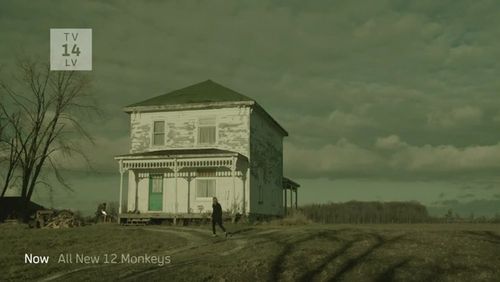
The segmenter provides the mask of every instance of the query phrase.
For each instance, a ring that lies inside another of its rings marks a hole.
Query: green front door
[[[149,211],[162,211],[163,207],[163,174],[150,174],[149,181]]]

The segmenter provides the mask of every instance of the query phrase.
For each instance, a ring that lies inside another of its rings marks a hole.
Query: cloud
[[[331,125],[333,129],[334,128],[339,126],[351,128],[355,127],[366,126],[373,124],[373,123],[370,119],[351,113],[347,113],[340,110],[335,110],[330,113],[330,114],[327,119],[328,122],[330,122],[330,127]]]
[[[440,179],[453,177],[477,179],[482,173],[500,170],[500,144],[480,146],[476,145],[461,148],[451,145],[441,145],[435,146],[427,145],[419,146],[411,145],[403,141],[396,135],[390,135],[386,137],[377,138],[373,147],[361,147],[344,139],[316,150],[297,147],[290,144],[285,147],[285,167],[292,173],[304,178],[319,177],[339,178],[346,177],[375,177],[390,178],[431,179],[436,178]],[[305,162],[313,165],[302,167]]]
[[[461,199],[474,198],[475,196],[475,195],[470,193],[466,194],[460,195],[457,197]]]
[[[290,144],[285,144],[285,166],[287,169],[287,173],[296,177],[334,177],[332,178],[349,176],[356,177],[361,177],[367,174],[371,174],[374,167],[382,161],[378,155],[368,150],[355,145],[344,139],[342,139],[337,142],[323,147],[317,150],[313,150],[306,148],[298,148]]]
[[[390,136],[379,138],[377,138],[375,145],[376,148],[383,149],[391,150],[394,149],[398,149],[404,146],[407,146],[407,144],[401,141],[398,135],[391,135]]]
[[[113,155],[128,150],[128,120],[120,109],[125,105],[211,78],[255,99],[291,133],[285,144],[285,169],[293,177],[319,177],[444,178],[453,182],[457,177],[496,178],[500,133],[498,129],[500,98],[498,94],[500,69],[496,63],[500,57],[500,17],[495,16],[499,4],[491,2],[456,1],[451,5],[437,1],[406,3],[373,1],[359,9],[359,3],[351,2],[329,4],[321,1],[263,2],[193,1],[146,2],[136,1],[130,3],[93,1],[83,4],[75,2],[70,5],[45,1],[7,1],[0,10],[1,62],[8,65],[20,45],[29,53],[48,59],[48,29],[52,27],[83,26],[93,28],[94,92],[107,117],[105,122],[84,124],[97,139],[97,148],[85,148],[98,168],[115,170]]]
[[[84,155],[88,158],[88,163],[80,154],[65,155],[60,152],[53,155],[53,158],[57,164],[57,167],[62,169],[76,171],[83,171],[91,169],[99,173],[118,172],[118,166],[113,157],[117,155],[128,153],[128,148],[131,146],[128,137],[116,138],[105,138],[100,136],[95,138],[94,145],[88,142],[82,143],[74,143]]]
[[[441,145],[437,146],[425,145],[420,147],[414,146],[409,146],[395,153],[391,158],[392,167],[402,167],[406,170],[412,172],[434,172],[438,173],[455,172],[468,172],[484,170],[491,170],[500,169],[500,143],[494,145],[478,146],[471,146],[463,148],[459,148],[451,145]]]
[[[428,114],[427,119],[428,124],[435,127],[440,127],[444,128],[451,127],[462,127],[465,125],[474,125],[480,123],[482,119],[483,115],[482,110],[476,107],[468,106],[462,106],[464,107],[455,108],[448,112],[436,112]]]

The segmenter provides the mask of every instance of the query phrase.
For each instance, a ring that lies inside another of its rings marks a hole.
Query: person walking
[[[222,216],[222,208],[218,201],[216,197],[213,197],[212,212],[212,225],[213,237],[217,236],[216,231],[216,223],[224,232],[226,237],[229,235],[223,225]]]

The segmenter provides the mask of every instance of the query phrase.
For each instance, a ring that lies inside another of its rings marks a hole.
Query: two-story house
[[[121,178],[119,214],[122,219],[139,216],[155,218],[192,218],[212,210],[212,197],[217,197],[225,211],[247,215],[266,216],[282,215],[286,212],[287,198],[287,190],[290,191],[290,206],[293,206],[292,196],[295,191],[295,207],[297,203],[297,183],[283,177],[283,138],[288,135],[287,131],[254,100],[214,82],[208,80],[203,82],[127,106],[123,110],[130,115],[130,153],[115,157],[119,164]],[[124,177],[128,171],[128,184],[125,192]]]

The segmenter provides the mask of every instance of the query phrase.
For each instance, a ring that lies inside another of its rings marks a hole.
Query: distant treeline
[[[331,224],[336,223],[363,224],[370,223],[421,223],[434,221],[429,216],[425,206],[417,202],[371,202],[349,201],[351,202],[339,203],[313,204],[300,207],[301,212],[308,218],[314,222]]]

